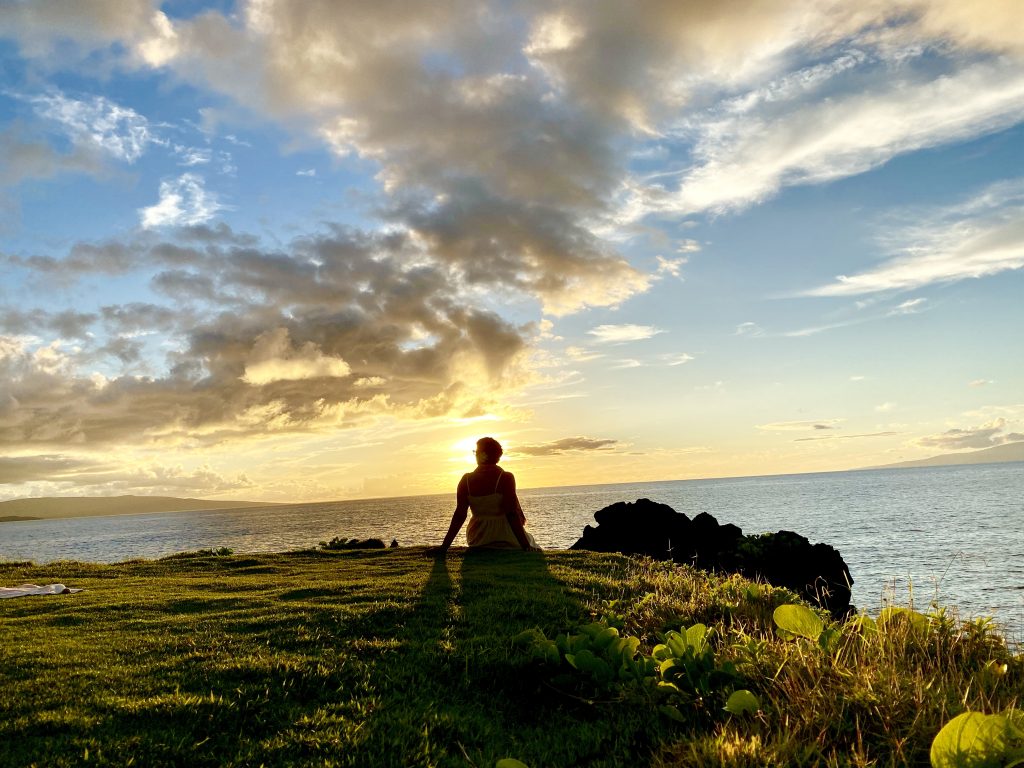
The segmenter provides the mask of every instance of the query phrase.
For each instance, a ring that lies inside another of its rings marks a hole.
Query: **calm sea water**
[[[873,611],[889,601],[927,608],[934,600],[958,609],[962,617],[994,615],[1014,642],[1024,640],[1024,463],[970,466],[547,488],[520,491],[530,530],[543,548],[564,548],[574,543],[597,510],[615,502],[647,498],[667,504],[690,516],[705,511],[750,533],[788,529],[838,548],[855,578],[853,597],[857,607]],[[33,560],[42,564],[64,559],[100,562],[159,557],[174,552],[225,546],[240,552],[279,551],[312,547],[333,536],[397,538],[402,545],[435,544],[443,538],[454,504],[454,494],[293,505],[271,508],[152,514],[0,523],[0,560]]]

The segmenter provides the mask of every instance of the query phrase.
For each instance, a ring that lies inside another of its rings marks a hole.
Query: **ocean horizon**
[[[529,526],[541,547],[558,550],[572,545],[598,510],[613,503],[649,497],[691,517],[706,511],[722,523],[735,523],[748,534],[787,529],[840,550],[854,578],[853,601],[861,610],[876,611],[887,603],[925,607],[938,603],[956,610],[964,617],[993,616],[1011,639],[1021,640],[1024,633],[1024,462],[903,469],[863,469],[835,472],[529,488],[519,491]],[[161,512],[10,522],[0,525],[0,560],[116,562],[136,558],[155,558],[183,551],[227,547],[239,553],[295,550],[313,547],[334,537],[397,539],[405,547],[440,543],[454,507],[454,494],[425,495],[182,512]],[[465,543],[462,531],[455,545]]]

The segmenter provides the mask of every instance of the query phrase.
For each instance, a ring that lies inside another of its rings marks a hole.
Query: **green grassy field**
[[[923,628],[895,620],[873,633],[836,630],[829,643],[779,636],[771,619],[776,606],[796,601],[790,593],[666,564],[584,552],[451,554],[437,561],[414,548],[370,551],[323,551],[250,556],[197,554],[119,564],[0,564],[0,584],[60,582],[87,590],[74,595],[0,600],[0,765],[365,766],[492,766],[510,756],[533,768],[564,766],[760,765],[927,765],[930,743],[944,722],[966,709],[996,713],[1024,701],[1024,662],[986,622],[961,623],[935,616]],[[639,653],[648,655],[667,631],[701,622],[712,628],[713,667],[701,685],[678,693],[645,681],[603,680],[572,668],[564,658],[544,662],[518,634],[533,628],[549,638],[597,620],[639,640]],[[743,687],[756,695],[760,711],[735,716],[721,709],[730,690]],[[666,716],[663,702],[670,701],[681,717]],[[732,669],[726,684],[715,676]]]

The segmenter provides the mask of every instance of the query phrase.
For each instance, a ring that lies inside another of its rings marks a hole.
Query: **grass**
[[[0,766],[136,765],[241,766],[492,766],[510,756],[534,768],[565,766],[927,765],[930,742],[944,722],[966,709],[994,713],[1024,701],[1024,657],[1014,655],[990,624],[935,616],[924,631],[896,621],[869,639],[848,631],[828,653],[812,642],[780,639],[771,620],[773,609],[796,598],[788,592],[667,564],[585,552],[450,554],[447,560],[426,559],[420,549],[329,551],[237,556],[208,552],[114,565],[0,563],[0,584],[60,582],[87,589],[77,595],[0,600]],[[618,626],[648,653],[665,631],[701,622],[715,628],[715,657],[732,662],[762,704],[757,716],[731,716],[715,705],[677,722],[659,714],[642,689],[610,688],[598,697],[556,682],[565,672],[535,660],[512,640],[521,631],[536,627],[550,637],[596,619]]]

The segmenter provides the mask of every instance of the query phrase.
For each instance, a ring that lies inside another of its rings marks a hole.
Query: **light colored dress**
[[[500,471],[492,493],[484,495],[473,495],[469,493],[468,476],[464,477],[467,487],[468,500],[472,515],[467,528],[467,538],[469,547],[474,548],[503,549],[521,549],[521,545],[511,527],[502,508],[503,495],[497,489],[504,471]],[[531,547],[536,547],[536,543],[530,532],[525,533]]]

